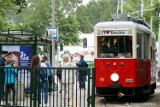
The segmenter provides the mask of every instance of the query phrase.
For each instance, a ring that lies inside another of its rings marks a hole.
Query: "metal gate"
[[[29,68],[25,68],[19,67],[18,70],[17,81],[15,85],[16,87],[16,99],[17,107],[65,107],[95,107],[95,96],[94,75],[94,68],[55,68],[57,67],[52,68],[33,68],[35,69]],[[40,69],[45,69],[46,73],[48,69],[50,69],[54,71],[54,75],[52,77],[52,81],[51,90],[47,92],[47,95],[45,92],[45,88],[42,87],[42,81],[39,73]],[[85,76],[85,88],[80,87],[80,82],[79,71],[85,69],[88,71],[88,75]],[[67,77],[68,75],[67,76],[61,78],[65,78],[66,83],[62,82],[57,75],[58,70],[65,72],[66,73],[63,74],[67,74],[66,72],[70,72],[72,76],[73,77]],[[3,97],[0,101],[0,105],[1,105],[9,107],[8,105],[5,105],[5,100],[4,102],[5,97]],[[12,94],[10,94],[9,100],[12,106]],[[48,102],[46,105],[45,102],[46,98],[48,98]],[[66,81],[71,81],[69,80],[73,80],[73,82],[68,82]]]

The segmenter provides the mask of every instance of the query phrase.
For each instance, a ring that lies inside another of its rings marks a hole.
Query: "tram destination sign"
[[[102,30],[102,35],[128,35],[128,30]]]

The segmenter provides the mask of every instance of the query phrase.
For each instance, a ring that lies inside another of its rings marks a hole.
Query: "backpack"
[[[43,73],[44,72],[46,71],[40,70],[40,79],[43,81],[47,79],[46,76],[48,76]]]
[[[60,66],[57,70],[57,76],[61,81],[62,69],[60,69]]]
[[[40,75],[39,73],[40,77],[40,78],[42,81],[47,80],[47,69],[41,68],[40,69]],[[40,65],[38,66],[40,67]]]

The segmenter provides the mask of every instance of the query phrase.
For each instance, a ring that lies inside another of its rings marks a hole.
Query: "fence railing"
[[[2,66],[0,75],[0,105],[6,106],[8,107],[9,106],[16,105],[17,107],[21,106],[30,107],[47,107],[45,106],[52,107],[95,107],[95,99],[94,72],[94,68],[58,68],[54,67],[50,68],[40,68],[18,67],[11,67],[3,68]],[[53,75],[49,75],[49,70],[53,71]],[[87,74],[81,73],[88,70]],[[6,100],[7,98],[8,96],[8,101]]]

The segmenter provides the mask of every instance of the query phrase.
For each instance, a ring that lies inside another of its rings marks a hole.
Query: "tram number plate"
[[[133,79],[126,79],[126,82],[133,82]]]

